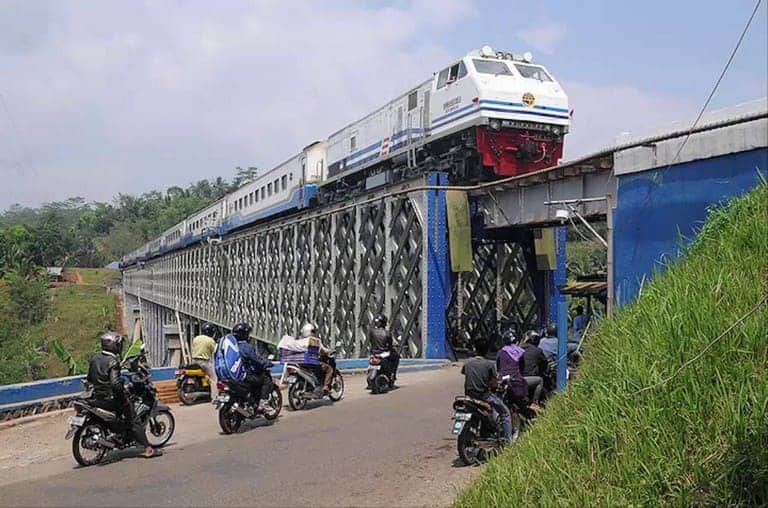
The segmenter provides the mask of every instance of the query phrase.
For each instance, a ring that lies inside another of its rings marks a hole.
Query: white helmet
[[[307,322],[302,326],[301,330],[301,334],[303,338],[307,338],[312,337],[317,335],[317,328],[314,324]]]

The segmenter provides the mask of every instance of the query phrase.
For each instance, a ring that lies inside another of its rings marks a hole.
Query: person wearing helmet
[[[96,406],[116,413],[124,419],[129,425],[135,442],[144,447],[143,457],[150,458],[160,456],[162,452],[151,447],[146,437],[145,427],[134,412],[133,407],[126,395],[120,374],[121,368],[121,358],[124,341],[122,336],[114,332],[107,332],[100,336],[101,351],[92,357],[86,380],[93,385],[93,399]]]
[[[542,350],[538,347],[540,340],[540,335],[535,330],[529,330],[524,336],[521,347],[524,351],[522,362],[522,374],[528,386],[529,396],[534,404],[539,404],[543,395],[544,385],[544,377],[548,369],[548,362],[546,357]]]
[[[528,387],[522,375],[521,362],[525,351],[518,344],[519,340],[514,330],[508,329],[502,336],[503,347],[497,352],[497,368],[500,379],[509,376],[508,395],[515,399],[526,399],[528,395]]]
[[[216,348],[218,335],[218,329],[213,323],[205,322],[201,328],[201,333],[192,339],[191,350],[192,362],[198,364],[208,377],[211,390],[211,396],[214,400],[217,395],[217,380],[212,360],[214,352]]]
[[[556,361],[558,353],[558,328],[556,324],[550,323],[547,327],[546,332],[546,336],[540,340],[539,346],[545,354],[549,361]],[[572,342],[568,342],[567,347],[567,354],[569,358],[577,354],[578,347],[578,343]]]
[[[392,334],[386,329],[387,325],[387,318],[384,314],[379,314],[373,318],[373,325],[368,332],[368,338],[370,345],[370,354],[373,355],[387,352],[391,353],[387,359],[388,365],[388,370],[392,376],[392,383],[393,387],[399,365],[400,356],[394,345]]]
[[[246,375],[245,384],[248,385],[252,396],[258,397],[258,407],[263,410],[263,404],[261,401],[269,396],[269,391],[271,388],[271,375],[269,370],[272,366],[272,362],[261,357],[253,346],[249,341],[252,328],[247,322],[242,322],[235,325],[232,329],[232,335],[237,339],[239,352],[244,366],[246,370]]]
[[[329,395],[333,377],[334,367],[331,357],[332,350],[326,348],[318,336],[317,326],[312,323],[308,322],[302,326],[301,332],[302,340],[309,344],[310,341],[317,341],[320,349],[320,362],[319,367],[323,380],[323,395]]]

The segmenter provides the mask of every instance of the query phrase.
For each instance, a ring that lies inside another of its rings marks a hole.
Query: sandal
[[[162,456],[164,453],[159,449],[153,448],[152,454],[148,455],[144,454],[142,454],[143,457],[148,459]]]

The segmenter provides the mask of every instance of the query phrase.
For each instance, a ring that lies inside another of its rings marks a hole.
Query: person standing
[[[208,377],[211,390],[211,398],[215,399],[217,395],[217,379],[213,363],[213,357],[217,344],[218,332],[218,328],[211,323],[205,322],[201,328],[201,334],[195,337],[192,342],[191,350],[192,362],[198,364]]]

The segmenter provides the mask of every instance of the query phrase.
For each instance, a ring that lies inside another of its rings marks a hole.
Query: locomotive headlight
[[[553,134],[558,135],[560,135],[560,128],[558,126],[554,126],[552,129]]]
[[[481,48],[480,52],[481,56],[486,57],[491,57],[495,56],[495,53],[491,46],[487,45],[485,45]]]
[[[501,121],[498,119],[491,119],[489,123],[490,128],[493,130],[499,131],[501,128]]]

